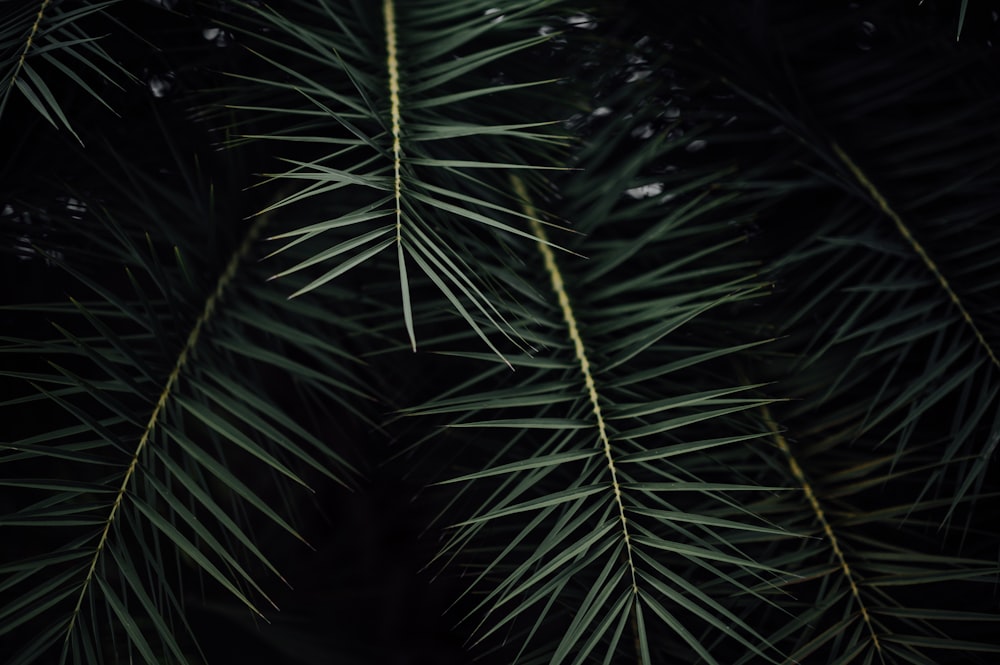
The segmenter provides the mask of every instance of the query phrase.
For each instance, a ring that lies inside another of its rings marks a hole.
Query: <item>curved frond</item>
[[[58,93],[59,87],[50,82],[52,77],[65,77],[74,85],[100,104],[107,106],[100,92],[94,89],[92,78],[117,86],[112,71],[127,75],[121,67],[100,45],[100,36],[90,33],[94,19],[100,16],[118,0],[78,5],[60,0],[39,0],[35,2],[4,3],[3,17],[0,21],[0,119],[14,96],[20,96],[53,126],[64,128],[79,140]]]
[[[995,231],[988,219],[996,197],[996,155],[990,119],[996,103],[988,100],[941,109],[932,102],[947,91],[961,99],[963,75],[974,67],[974,53],[959,50],[936,29],[914,20],[909,34],[883,37],[877,58],[859,49],[840,58],[801,66],[810,79],[789,78],[789,69],[774,74],[765,94],[759,92],[772,71],[735,69],[729,86],[763,112],[763,122],[778,122],[796,162],[773,193],[774,213],[760,219],[782,235],[773,273],[780,284],[761,319],[763,329],[783,337],[772,354],[756,358],[754,380],[777,380],[776,389],[794,400],[758,411],[785,463],[777,474],[762,475],[759,482],[794,483],[804,491],[748,507],[808,539],[769,544],[754,558],[789,571],[787,580],[774,586],[798,600],[782,604],[796,619],[771,611],[772,638],[799,662],[933,663],[957,657],[985,663],[996,650],[988,602],[996,554],[977,546],[976,534],[986,527],[995,499],[987,477],[997,442],[998,377],[995,306],[984,294],[996,282]],[[825,26],[824,40],[797,41],[813,18],[797,17],[778,24],[789,56],[840,40],[850,28],[849,18]],[[916,53],[938,54],[918,75],[903,64]],[[807,210],[815,222],[795,228],[782,222],[792,210]],[[903,128],[898,121],[903,110],[929,119]]]
[[[523,267],[526,336],[539,351],[513,361],[515,373],[499,378],[489,369],[463,386],[459,394],[448,393],[408,413],[446,418],[455,438],[477,437],[488,464],[446,482],[465,483],[453,510],[465,512],[446,548],[450,560],[469,567],[472,614],[479,618],[479,641],[503,635],[522,646],[514,662],[662,662],[668,653],[695,662],[723,663],[730,648],[753,654],[763,662],[780,662],[781,655],[739,613],[731,598],[779,576],[779,568],[758,564],[744,548],[739,535],[783,539],[790,536],[784,529],[740,511],[741,495],[777,491],[724,472],[728,460],[738,459],[745,446],[763,445],[764,432],[752,428],[745,414],[768,403],[726,369],[728,358],[758,344],[728,341],[727,313],[762,295],[765,285],[734,249],[745,237],[729,223],[744,214],[733,198],[712,186],[725,174],[688,171],[682,177],[701,184],[673,190],[669,174],[650,196],[642,187],[656,164],[691,141],[651,138],[630,170],[601,164],[611,150],[634,141],[632,131],[648,118],[615,117],[590,138],[579,163],[595,166],[562,186],[571,211],[563,215],[582,231],[562,257],[552,250],[524,180],[514,176],[512,187],[521,196],[539,257]],[[737,581],[737,571],[750,571],[753,582]]]
[[[304,541],[272,496],[246,472],[256,464],[269,475],[308,490],[310,475],[347,483],[352,466],[325,441],[290,414],[278,395],[258,388],[265,379],[301,399],[332,398],[349,409],[367,398],[352,378],[353,357],[326,339],[337,317],[304,301],[290,303],[269,293],[254,257],[266,215],[241,228],[235,245],[224,242],[234,221],[213,204],[211,187],[189,165],[179,164],[196,190],[187,192],[139,170],[102,173],[105,200],[78,195],[69,211],[47,210],[58,251],[46,240],[34,250],[65,272],[72,296],[68,304],[23,305],[10,308],[24,318],[36,313],[51,317],[55,334],[33,339],[4,338],[3,356],[10,361],[1,372],[18,394],[1,404],[8,423],[20,409],[51,414],[6,431],[0,454],[1,481],[12,499],[0,522],[8,535],[47,532],[44,538],[32,537],[32,558],[3,564],[5,593],[18,593],[20,600],[1,609],[0,635],[22,648],[12,662],[185,662],[198,659],[197,632],[187,625],[185,590],[192,580],[219,585],[261,618],[272,604],[259,577],[265,573],[284,580],[255,539],[250,519],[267,521]],[[186,218],[169,222],[172,247],[152,222],[175,202]],[[96,271],[87,251],[119,263]],[[132,182],[118,191],[106,189],[114,179]],[[152,214],[136,202],[154,203]],[[35,630],[37,639],[20,638]],[[280,323],[290,316],[295,326]]]
[[[248,118],[232,129],[250,139],[269,142],[279,151],[288,169],[268,174],[271,179],[290,184],[290,193],[272,207],[294,206],[299,213],[321,220],[275,237],[290,247],[304,238],[327,237],[328,249],[279,272],[277,277],[323,268],[321,273],[292,295],[306,293],[389,250],[395,254],[404,325],[412,348],[417,348],[410,281],[414,268],[426,273],[453,308],[499,354],[489,336],[491,328],[516,341],[516,335],[504,318],[509,306],[472,268],[475,259],[466,246],[490,244],[497,234],[526,237],[526,231],[509,218],[519,216],[503,174],[511,170],[552,168],[553,149],[566,141],[551,128],[551,118],[525,118],[523,111],[543,99],[534,89],[548,81],[511,77],[531,73],[530,58],[548,38],[537,34],[538,20],[557,3],[549,0],[522,3],[495,17],[490,2],[466,2],[444,8],[438,2],[382,2],[379,15],[357,4],[348,9],[328,0],[320,3],[289,3],[286,15],[270,9],[250,11],[247,26],[237,26],[252,42],[267,71],[233,76],[252,85],[240,88],[226,103]],[[307,66],[293,70],[284,62],[295,57]],[[257,33],[258,26],[268,28],[267,38]]]
[[[990,612],[975,589],[991,587],[999,566],[989,550],[978,546],[976,534],[988,532],[988,521],[979,520],[957,527],[938,528],[941,516],[951,509],[951,499],[920,497],[924,475],[941,470],[931,444],[899,455],[875,453],[869,446],[847,446],[842,432],[833,427],[821,434],[787,429],[776,421],[766,405],[759,411],[787,465],[775,478],[787,477],[804,491],[784,494],[745,507],[806,537],[761,544],[754,559],[789,572],[783,580],[755,587],[763,595],[784,594],[780,612],[768,606],[756,615],[755,627],[771,626],[770,639],[786,649],[792,662],[935,663],[948,651],[974,662],[990,662],[986,654],[998,652],[998,647],[980,636],[991,634],[996,616]],[[970,594],[958,609],[951,600],[955,585],[961,585]],[[791,434],[809,441],[789,442]],[[739,662],[756,662],[750,656]]]

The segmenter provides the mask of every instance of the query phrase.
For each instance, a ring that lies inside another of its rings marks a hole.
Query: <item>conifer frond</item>
[[[101,93],[94,86],[94,75],[99,82],[119,85],[113,74],[130,77],[121,66],[101,45],[100,39],[83,26],[89,21],[102,18],[105,10],[118,1],[113,0],[76,6],[60,0],[41,0],[37,2],[5,3],[4,15],[0,22],[0,118],[4,117],[13,96],[20,96],[40,115],[54,126],[64,128],[80,140],[70,121],[69,113],[55,91],[59,89],[50,78],[64,75],[90,97],[109,108]]]
[[[940,436],[949,442],[940,449],[942,468],[927,478],[927,494],[938,493],[942,483],[956,483],[953,508],[988,467],[993,415],[999,407],[1000,373],[995,350],[1000,334],[994,307],[986,292],[996,285],[995,235],[986,220],[998,184],[995,153],[977,147],[992,141],[989,119],[997,109],[995,100],[925,112],[935,120],[917,127],[898,127],[899,114],[934,105],[933,97],[951,89],[976,60],[928,25],[916,21],[910,36],[895,36],[883,46],[897,60],[913,53],[936,54],[934,62],[917,75],[901,78],[861,52],[845,61],[822,65],[814,75],[819,87],[793,99],[773,95],[769,100],[745,87],[737,88],[800,144],[795,158],[809,169],[788,176],[783,191],[798,189],[821,206],[815,223],[803,234],[788,234],[789,249],[776,261],[777,277],[793,287],[786,297],[794,317],[781,322],[778,333],[790,335],[800,359],[794,373],[836,364],[841,368],[815,397],[832,404],[850,399],[851,388],[870,381],[878,387],[870,393],[853,393],[865,403],[853,437],[871,437],[904,453],[919,440]],[[851,112],[822,107],[820,99],[841,99]],[[981,239],[973,248],[960,239],[973,230]],[[779,90],[803,85],[801,81],[782,81]],[[803,326],[807,317],[819,317],[820,326]],[[952,130],[961,123],[967,129],[958,136]]]
[[[521,294],[527,309],[522,326],[538,351],[523,362],[513,357],[515,372],[490,391],[497,378],[488,370],[462,387],[461,396],[446,395],[409,412],[419,416],[441,415],[460,438],[472,428],[489,452],[490,465],[448,481],[465,483],[458,506],[469,512],[458,524],[446,549],[452,562],[471,566],[472,614],[479,618],[479,640],[494,638],[501,631],[522,646],[512,660],[530,663],[533,648],[542,649],[549,663],[619,660],[659,663],[670,653],[718,664],[728,641],[765,662],[780,662],[781,655],[736,612],[730,598],[780,574],[777,568],[758,565],[729,534],[786,538],[784,529],[748,515],[716,518],[719,508],[738,506],[738,493],[776,490],[728,481],[712,464],[730,449],[763,444],[764,433],[747,426],[740,416],[770,401],[746,394],[754,388],[719,374],[717,362],[746,348],[725,343],[721,313],[759,296],[765,284],[731,250],[743,237],[720,221],[739,210],[736,199],[709,186],[721,173],[703,173],[704,187],[647,197],[626,195],[645,179],[653,163],[688,142],[653,139],[633,171],[599,161],[605,152],[631,140],[630,132],[647,118],[618,117],[592,138],[580,159],[585,174],[562,184],[571,207],[563,216],[587,234],[573,237],[567,247],[581,256],[558,257],[550,248],[531,195],[521,178],[513,178],[513,189],[521,198],[542,259],[524,266],[551,283],[548,292]],[[756,575],[756,582],[721,589],[736,579],[730,567]],[[704,575],[718,582],[712,594],[691,581]],[[695,289],[685,278],[703,275]],[[637,258],[626,264],[622,259],[629,251]],[[524,285],[540,281],[525,275]]]
[[[338,392],[343,405],[366,397],[350,378],[349,355],[322,339],[332,318],[265,293],[259,267],[252,260],[266,216],[245,225],[213,205],[211,188],[189,164],[176,165],[198,189],[188,193],[140,169],[107,170],[95,163],[93,172],[108,177],[98,186],[102,199],[79,195],[68,210],[41,210],[62,245],[34,248],[64,274],[71,301],[35,308],[52,319],[55,334],[34,340],[5,336],[4,355],[31,369],[1,371],[17,392],[1,404],[9,422],[18,408],[50,406],[50,419],[20,423],[5,433],[0,460],[3,485],[20,492],[0,520],[11,537],[48,529],[48,535],[31,548],[32,558],[3,565],[5,591],[21,593],[21,601],[1,609],[4,639],[34,629],[39,639],[26,641],[12,662],[113,662],[120,658],[146,662],[187,661],[198,654],[196,635],[184,618],[186,578],[217,584],[262,618],[261,601],[273,605],[258,578],[262,570],[284,580],[254,539],[247,518],[253,513],[302,540],[296,529],[240,469],[255,462],[273,476],[309,489],[304,478],[317,473],[346,483],[352,465],[254,385],[268,375],[303,396],[315,391]],[[164,211],[174,202],[187,213],[186,224],[171,221],[171,247],[151,222],[158,214],[131,203],[133,197]],[[234,223],[241,225],[234,245],[214,247],[226,259],[215,267],[208,248],[230,236]],[[97,265],[87,254],[88,244],[116,266]],[[139,190],[109,186],[131,178]],[[279,324],[285,316],[295,317],[295,329]],[[118,273],[127,276],[126,288],[115,281]],[[314,357],[309,368],[296,358]]]
[[[293,192],[275,205],[296,205],[297,211],[325,210],[326,226],[309,225],[285,237],[316,236],[334,228],[354,231],[330,250],[280,272],[279,277],[325,263],[327,272],[292,294],[298,296],[371,260],[394,245],[402,300],[401,313],[412,350],[417,346],[410,291],[413,266],[426,273],[453,308],[497,354],[501,352],[491,339],[491,329],[517,345],[517,336],[504,317],[510,306],[470,268],[476,259],[467,247],[493,242],[495,235],[525,235],[525,230],[507,220],[514,209],[502,174],[511,169],[553,168],[553,158],[532,144],[556,145],[565,140],[547,129],[551,116],[528,120],[513,110],[537,104],[536,86],[546,82],[528,79],[501,83],[500,65],[528,73],[527,59],[547,38],[528,32],[541,14],[559,3],[548,0],[524,3],[501,19],[491,18],[490,3],[472,2],[444,10],[432,2],[381,2],[379,17],[356,5],[349,12],[328,0],[320,3],[289,3],[287,16],[272,10],[253,10],[244,33],[259,43],[260,55],[282,78],[253,77],[252,98],[231,105],[255,114],[247,117],[255,129],[233,128],[257,139],[305,152],[306,158],[285,160],[290,169],[270,174],[272,179],[294,183]],[[293,72],[283,61],[304,53],[315,66]],[[263,24],[283,37],[262,39],[254,30]],[[382,24],[381,35],[369,31],[375,20]],[[492,105],[483,98],[504,98],[504,105]]]

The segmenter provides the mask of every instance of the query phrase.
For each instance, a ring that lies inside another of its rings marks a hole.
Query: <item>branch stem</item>
[[[620,483],[609,436],[590,362],[566,288],[565,283],[544,229],[538,218],[538,214],[532,203],[522,178],[510,176],[515,195],[522,201],[522,208],[529,221],[531,230],[538,240],[536,244],[541,254],[559,304],[583,379],[598,431],[598,437],[606,459],[625,546],[625,553],[630,573],[634,600],[638,599],[637,571],[634,562],[628,522]]]
[[[865,189],[879,208],[894,224],[896,228],[934,276],[973,333],[980,346],[984,349],[988,357],[994,366],[1000,369],[1000,359],[983,334],[946,278],[931,257],[881,193],[871,181],[838,144],[834,143],[832,147],[835,153],[844,163],[858,181]]]
[[[778,447],[785,455],[790,469],[796,481],[801,487],[816,517],[849,585],[852,596],[860,609],[860,613],[870,635],[873,644],[879,656],[880,661],[884,662],[881,644],[866,604],[862,598],[855,575],[849,565],[838,538],[828,520],[821,504],[798,461],[793,454],[789,445],[768,407],[765,405],[760,407],[763,420]]]
[[[139,468],[140,459],[156,427],[161,421],[170,398],[174,392],[183,371],[198,344],[202,330],[212,317],[225,290],[235,277],[240,264],[249,252],[267,221],[267,215],[261,215],[253,224],[241,244],[231,257],[188,335],[138,441],[104,524],[65,634],[65,642],[69,640],[94,577],[101,555],[110,535],[111,529],[131,482]]]
[[[395,7],[393,0],[384,0],[383,9],[387,57],[387,66],[389,78],[390,116],[394,175],[393,184],[395,207],[395,223],[397,254],[404,319],[412,350],[416,352],[416,341],[406,273],[405,253],[403,247],[402,222],[402,184],[401,171],[402,151],[401,142],[402,130],[398,48]]]
[[[17,78],[23,68],[27,57],[32,47],[35,38],[39,30],[45,14],[51,0],[43,0],[40,6],[34,22],[26,40],[24,48],[19,57],[8,86],[8,90],[13,89]]]

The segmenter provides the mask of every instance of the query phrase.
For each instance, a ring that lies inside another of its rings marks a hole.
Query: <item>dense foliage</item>
[[[574,3],[569,0],[321,0],[182,2],[20,0],[0,4],[0,230],[4,282],[0,324],[0,653],[6,663],[708,663],[994,663],[1000,648],[997,444],[1000,440],[1000,86],[994,49],[1000,8],[973,2]]]

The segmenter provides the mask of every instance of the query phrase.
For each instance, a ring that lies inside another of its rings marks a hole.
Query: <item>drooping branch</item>
[[[838,144],[834,143],[832,147],[837,156],[841,159],[858,181],[866,190],[882,212],[892,221],[899,232],[930,271],[972,331],[979,344],[985,351],[993,365],[1000,369],[1000,360],[997,355],[944,275],[922,245],[877,188],[865,174],[841,148]]]
[[[781,430],[767,406],[763,404],[760,408],[763,420],[777,446],[786,457],[791,473],[802,490],[838,562],[841,571],[848,583],[853,598],[859,607],[860,613],[881,661],[884,662],[881,644],[869,611],[862,597],[854,574],[841,547],[839,539],[828,520],[821,504],[803,470],[799,464]]]
[[[224,293],[235,277],[240,265],[251,250],[267,221],[267,215],[262,215],[255,220],[241,244],[232,255],[189,333],[140,436],[104,524],[65,634],[65,640],[69,640],[84,602],[92,583],[98,563],[106,545],[113,524],[133,478],[138,470],[141,456],[161,419],[182,374],[201,337],[201,333],[207,323],[211,320]]]
[[[592,410],[598,433],[598,437],[606,459],[625,546],[625,554],[631,578],[634,597],[638,598],[637,573],[633,558],[633,548],[617,469],[600,399],[591,369],[591,365],[565,285],[562,275],[542,224],[538,220],[538,214],[531,202],[523,181],[518,176],[512,176],[511,181],[516,195],[522,202],[522,210],[529,219],[531,230],[538,240],[536,244],[542,256],[546,270],[550,277],[551,286],[557,297],[569,337],[573,345],[576,358]]]

